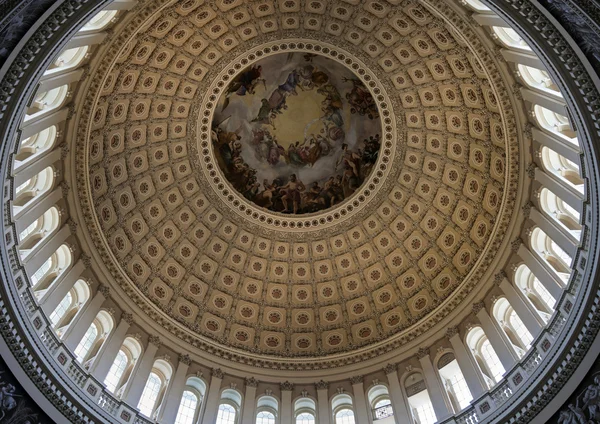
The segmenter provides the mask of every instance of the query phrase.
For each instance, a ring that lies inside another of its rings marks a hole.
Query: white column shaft
[[[506,61],[531,67],[542,70],[546,69],[541,60],[534,54],[530,52],[522,52],[510,49],[502,49],[501,52],[502,55]]]
[[[568,114],[565,101],[561,97],[547,93],[544,93],[537,91],[532,90],[528,88],[522,87],[520,90],[524,101],[527,101],[536,104],[561,115],[568,116]]]
[[[107,375],[124,341],[130,326],[125,320],[121,319],[118,326],[111,334],[107,341],[105,341],[98,354],[90,370],[94,377],[101,382],[103,382]]]
[[[74,351],[96,317],[102,306],[105,300],[104,294],[97,292],[95,296],[86,304],[81,312],[69,326],[69,327],[65,333],[64,338],[66,347],[72,351]]]
[[[66,120],[69,113],[67,108],[63,108],[56,111],[33,118],[26,121],[21,125],[21,140],[28,138],[54,125],[56,125]]]
[[[359,382],[352,385],[354,397],[356,417],[357,417],[357,422],[362,423],[370,423],[369,419],[370,413],[371,408],[368,406],[365,394],[363,382]]]
[[[75,68],[67,71],[53,74],[46,74],[42,76],[37,92],[40,93],[52,90],[52,89],[78,81],[81,77],[83,73],[83,69],[79,68]]]
[[[580,152],[578,147],[561,139],[557,136],[546,131],[543,131],[537,128],[532,128],[532,136],[535,141],[553,150],[557,153],[574,162],[575,163],[579,163],[580,159]]]
[[[525,263],[534,275],[540,282],[552,295],[555,299],[559,299],[562,293],[564,284],[557,274],[537,258],[523,243],[518,250],[518,255]]]
[[[130,378],[127,384],[127,391],[124,397],[124,402],[135,408],[137,408],[139,402],[149,376],[152,371],[155,356],[159,346],[149,342],[142,356],[139,360],[134,371],[133,378]]]
[[[472,16],[475,21],[482,26],[491,26],[506,27],[508,26],[504,20],[499,16],[495,14],[490,14],[474,13]]]
[[[256,408],[256,395],[257,387],[249,386],[251,385],[246,385],[243,409],[242,419],[241,423],[246,423],[246,422],[250,423],[254,422],[254,416]],[[283,424],[283,421],[280,422]]]
[[[183,393],[185,389],[187,378],[187,374],[189,367],[186,363],[179,361],[175,375],[171,380],[170,385],[167,391],[165,400],[161,408],[161,417],[160,422],[165,423],[174,423],[177,416]]]
[[[574,235],[570,233],[563,227],[559,225],[535,208],[532,208],[530,214],[530,219],[536,223],[544,232],[566,252],[572,257],[575,256],[579,242]]]
[[[94,45],[99,44],[103,42],[107,35],[105,32],[94,32],[96,33],[85,34],[79,33],[72,37],[65,47],[65,50],[89,45]]]
[[[200,422],[203,424],[215,424],[219,405],[221,382],[222,384],[222,379],[217,377],[213,375],[211,379],[210,385],[206,401],[206,406],[203,418]]]
[[[406,404],[397,373],[397,371],[393,371],[393,372],[386,374],[388,381],[391,401],[394,414],[395,423],[398,424],[412,423],[412,416]]]
[[[491,345],[498,356],[505,370],[507,371],[512,368],[518,358],[515,349],[505,333],[498,326],[494,319],[492,319],[486,310],[483,309],[476,314],[481,324],[481,326]]]
[[[328,389],[317,389],[318,411],[318,424],[331,424],[331,419],[332,413],[329,404]]]
[[[42,171],[56,162],[61,160],[61,150],[56,149],[39,156],[33,162],[21,163],[21,166],[13,171],[14,179],[14,185],[18,187],[19,186],[38,174]]]
[[[509,302],[530,333],[535,338],[543,328],[543,322],[537,313],[532,308],[529,302],[526,302],[523,297],[507,279],[503,279],[500,285],[500,287]]]
[[[457,334],[449,339],[455,354],[455,357],[471,393],[474,399],[478,398],[487,391],[483,378],[480,371],[476,366],[473,361],[472,355],[468,352],[459,335]]]
[[[535,168],[535,180],[539,182],[544,186],[549,189],[555,194],[581,214],[583,211],[583,194],[562,182],[559,182],[556,178],[549,175],[539,168]]]
[[[79,278],[85,269],[85,267],[82,261],[78,260],[67,272],[61,274],[56,281],[43,295],[38,302],[43,311],[46,315],[50,315],[73,287],[75,283]]]
[[[60,188],[56,188],[51,192],[47,193],[28,208],[18,208],[18,211],[14,211],[13,217],[18,233],[22,232],[24,230],[41,216],[49,209],[57,203],[62,197],[62,191]]]
[[[419,359],[424,375],[430,399],[438,421],[441,421],[450,416],[452,412],[449,408],[446,402],[443,387],[439,377],[433,366],[431,359],[429,355],[426,355]]]
[[[293,423],[292,399],[292,390],[282,390],[281,395],[281,407],[280,422],[281,424],[286,423]]]
[[[37,246],[23,259],[25,269],[29,276],[37,271],[44,263],[47,259],[51,257],[66,239],[71,235],[69,226],[64,225],[59,231],[54,234],[44,243],[39,246]]]

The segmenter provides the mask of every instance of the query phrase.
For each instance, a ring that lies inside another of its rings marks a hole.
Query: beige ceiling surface
[[[397,344],[415,338],[453,310],[488,270],[506,231],[516,196],[507,194],[517,189],[517,149],[510,101],[490,55],[446,2],[430,2],[440,16],[415,1],[215,1],[189,0],[165,7],[140,28],[132,22],[113,43],[124,46],[118,56],[108,53],[95,74],[79,129],[86,141],[77,149],[80,205],[96,249],[113,277],[152,318],[160,310],[172,317],[171,330],[189,335],[186,340],[211,340],[220,346],[283,357],[317,357],[352,350],[389,339]],[[238,196],[211,161],[214,153],[205,135],[210,130],[211,108],[229,79],[264,55],[285,51],[316,52],[346,65],[359,75],[377,100],[384,133],[380,156],[369,181],[351,198],[321,213],[292,217],[262,209]],[[459,42],[448,21],[470,39],[469,45]]]

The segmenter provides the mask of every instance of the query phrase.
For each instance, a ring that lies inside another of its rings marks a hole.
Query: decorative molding
[[[361,375],[357,376],[354,376],[350,378],[350,381],[352,385],[361,384],[363,383],[364,379],[365,378]]]
[[[329,388],[329,383],[322,380],[319,381],[315,383],[315,388],[318,390],[325,390]]]
[[[219,368],[215,368],[217,369],[212,369],[211,374],[211,376],[219,379],[223,379],[224,375],[224,372]]]
[[[280,383],[280,389],[283,391],[292,391],[294,388],[294,384],[288,381],[287,381]]]
[[[416,354],[417,359],[422,359],[430,355],[430,353],[429,348],[421,348],[423,347],[419,348]]]
[[[249,377],[251,378],[246,378],[245,381],[246,386],[255,388],[258,387],[259,381],[253,377]]]

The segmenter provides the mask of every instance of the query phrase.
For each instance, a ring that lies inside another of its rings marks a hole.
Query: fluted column
[[[54,150],[45,152],[32,161],[20,162],[20,166],[14,169],[14,185],[18,187],[19,185],[24,183],[33,177],[37,175],[42,171],[56,162],[60,161],[62,152],[59,148]]]
[[[280,384],[281,394],[281,402],[280,423],[292,423],[293,421],[292,393],[294,387],[292,383],[286,381]]]
[[[483,302],[473,304],[473,310],[481,324],[483,330],[491,345],[498,356],[505,370],[510,370],[518,358],[518,356],[512,344],[504,332],[500,330],[488,313]]]
[[[161,407],[161,410],[159,416],[160,417],[159,421],[165,423],[171,423],[175,422],[181,401],[183,393],[185,389],[187,380],[187,373],[192,361],[189,355],[180,355],[175,375],[171,380],[169,387],[166,394],[166,398]]]
[[[543,170],[539,168],[535,168],[535,180],[539,182],[544,186],[548,188],[562,200],[568,204],[581,214],[583,213],[583,194],[574,188],[558,182],[556,178],[549,175]]]
[[[474,360],[462,341],[459,334],[457,327],[450,327],[447,332],[447,336],[451,344],[455,354],[455,357],[471,393],[474,399],[478,398],[487,391],[483,378],[480,373],[480,371],[473,362]]]
[[[45,292],[38,302],[42,310],[46,315],[50,315],[56,308],[67,294],[73,287],[75,283],[80,277],[85,268],[84,263],[80,260],[66,272],[61,274],[51,287]]]
[[[577,164],[580,159],[580,153],[578,147],[568,142],[562,140],[556,135],[536,128],[532,128],[532,136],[535,141],[553,150],[559,154],[572,161]]]
[[[572,257],[575,256],[579,242],[576,237],[565,228],[560,226],[546,215],[541,213],[537,208],[531,208],[530,219],[541,229],[559,246]]]
[[[315,384],[317,390],[318,412],[318,424],[330,424],[332,414],[329,403],[328,389],[329,385],[326,381],[321,380]]]
[[[388,382],[390,397],[394,414],[394,419],[396,424],[412,423],[412,417],[406,405],[400,384],[397,372],[397,367],[389,363],[384,369]]]
[[[22,131],[21,136],[21,140],[28,138],[54,125],[56,125],[66,120],[69,113],[67,108],[65,107],[60,109],[23,122],[21,126]]]
[[[441,421],[453,414],[447,405],[443,391],[443,387],[439,377],[433,366],[429,353],[429,350],[420,348],[417,354],[425,379],[428,391],[437,420]]]
[[[100,285],[94,297],[88,302],[80,313],[69,326],[64,335],[65,346],[73,352],[87,331],[100,310],[104,302],[110,293],[108,287]]]
[[[531,333],[534,338],[539,334],[543,327],[543,322],[539,316],[517,291],[513,285],[505,278],[500,282],[500,287],[509,302],[530,333]]]
[[[132,314],[124,312],[116,329],[112,333],[108,339],[103,345],[98,353],[94,362],[91,367],[90,371],[95,378],[101,382],[105,379],[126,337],[128,329],[133,322],[133,318]]]
[[[357,422],[362,423],[369,423],[369,418],[371,409],[368,405],[365,394],[363,380],[363,376],[357,376],[350,379],[352,385],[354,397]]]
[[[150,336],[148,344],[137,366],[132,379],[128,383],[127,392],[124,397],[124,402],[137,409],[137,407],[149,376],[152,370],[156,353],[160,346],[160,339],[156,336]]]
[[[47,210],[56,205],[63,195],[61,188],[59,187],[37,199],[33,204],[26,208],[13,207],[13,221],[17,229],[17,234],[24,230],[46,212]]]
[[[224,374],[220,369],[213,369],[209,388],[207,397],[206,398],[206,406],[203,418],[200,422],[203,424],[215,424],[219,405],[221,384]]]
[[[242,418],[242,423],[253,423],[256,407],[256,393],[259,382],[253,377],[246,379],[245,384],[245,392],[243,409]],[[283,421],[280,422],[283,424]]]

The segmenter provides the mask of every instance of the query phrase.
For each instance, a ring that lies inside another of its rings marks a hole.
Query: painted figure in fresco
[[[357,79],[350,79],[344,78],[344,82],[351,82],[353,85],[352,91],[346,94],[346,98],[351,106],[351,113],[357,113],[360,115],[366,115],[371,119],[376,119],[379,115],[378,110],[374,99],[371,94],[361,81]]]
[[[272,108],[269,100],[263,98],[261,101],[261,106],[258,113],[257,117],[250,122],[255,122],[266,125],[269,125],[275,128],[273,121],[274,116],[272,113]]]
[[[6,413],[12,410],[17,406],[17,402],[14,397],[22,397],[19,395],[15,394],[15,388],[12,384],[0,383],[3,387],[0,388],[0,423],[6,415]]]
[[[280,188],[280,191],[285,192],[281,199],[284,207],[284,211],[288,211],[288,201],[292,200],[293,208],[293,213],[296,214],[301,204],[301,194],[306,188],[304,184],[297,178],[296,174],[292,174],[288,183],[284,186]]]
[[[225,100],[222,109],[222,111],[226,109],[230,102],[230,96],[236,94],[240,96],[244,96],[248,93],[253,95],[255,92],[255,88],[259,82],[266,84],[264,79],[261,78],[262,66],[253,66],[238,75],[227,88]]]

